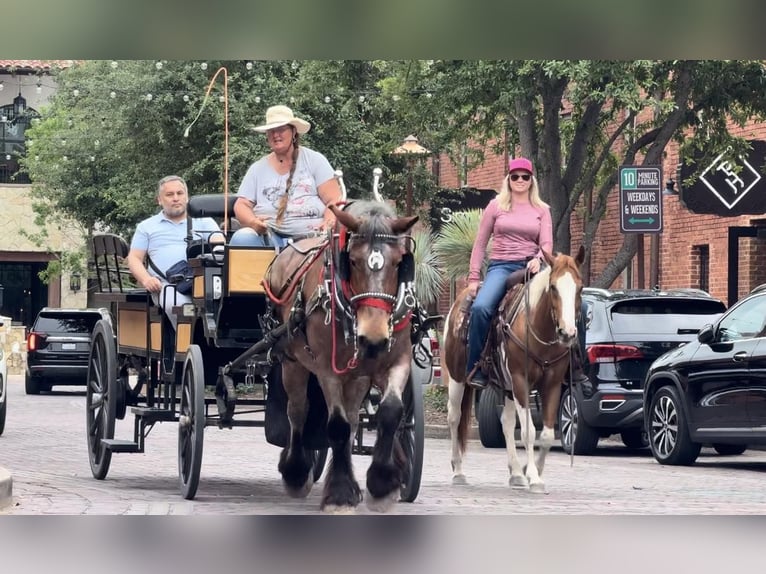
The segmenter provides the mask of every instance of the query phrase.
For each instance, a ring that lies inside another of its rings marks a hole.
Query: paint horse
[[[290,443],[282,451],[278,467],[288,494],[295,497],[306,497],[313,485],[311,456],[304,446],[303,429],[307,414],[307,383],[312,372],[318,380],[327,406],[327,437],[332,454],[321,502],[322,511],[342,513],[353,511],[363,497],[354,475],[351,456],[352,443],[359,421],[360,407],[372,384],[380,389],[382,397],[376,416],[378,421],[377,435],[366,480],[368,506],[375,510],[388,510],[398,498],[406,462],[396,434],[403,412],[402,394],[408,381],[412,356],[410,337],[410,314],[415,301],[409,287],[414,277],[414,262],[406,234],[419,217],[397,217],[392,208],[383,203],[358,201],[349,204],[346,210],[330,205],[338,221],[336,232],[317,251],[318,255],[306,263],[304,244],[312,239],[301,241],[279,253],[265,279],[270,292],[282,294],[275,311],[282,321],[289,322],[296,307],[304,310],[305,318],[290,334],[285,344],[282,365],[282,381],[288,398],[287,413],[290,425]]]
[[[584,258],[584,249],[581,245],[576,257],[543,253],[547,266],[523,286],[511,288],[499,306],[498,315],[493,319],[487,353],[494,357],[495,373],[490,375],[490,381],[504,390],[505,398],[501,420],[507,447],[511,486],[541,493],[545,491],[542,475],[546,456],[554,440],[554,430],[564,377],[570,365],[570,350],[577,342],[576,315],[580,310],[582,282],[579,268]],[[462,458],[466,448],[467,434],[473,400],[473,387],[465,385],[466,346],[461,335],[468,319],[465,308],[466,289],[460,293],[450,310],[444,328],[445,349],[443,355],[449,380],[448,421],[451,439],[451,460],[454,484],[467,482],[462,470]],[[529,406],[529,398],[531,390],[537,390],[542,402],[542,430],[539,437],[539,457],[534,460],[535,430]],[[521,440],[527,454],[527,464],[523,467],[517,454],[515,436],[517,412],[519,417]]]

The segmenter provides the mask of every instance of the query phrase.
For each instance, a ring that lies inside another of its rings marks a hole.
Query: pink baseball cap
[[[509,172],[516,170],[523,170],[527,171],[531,174],[533,174],[533,168],[532,163],[529,159],[523,158],[515,158],[508,161]]]

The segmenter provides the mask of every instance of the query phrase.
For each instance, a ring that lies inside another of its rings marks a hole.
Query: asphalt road
[[[195,501],[183,501],[178,489],[175,424],[157,424],[148,437],[146,454],[114,454],[107,480],[95,481],[90,472],[86,449],[84,392],[78,387],[54,389],[52,394],[25,396],[22,377],[10,377],[7,425],[0,439],[0,464],[13,476],[13,502],[0,514],[33,515],[157,515],[274,515],[319,513],[321,480],[305,500],[290,499],[283,493],[277,468],[279,449],[265,442],[262,428],[206,429],[200,485]],[[607,443],[596,456],[570,458],[557,448],[550,453],[545,469],[546,495],[509,489],[505,450],[484,448],[476,441],[470,442],[464,465],[469,485],[452,485],[448,439],[427,438],[421,490],[415,503],[400,503],[391,511],[396,514],[441,515],[566,515],[701,514],[724,515],[766,514],[766,451],[750,451],[735,457],[723,457],[706,448],[694,467],[662,467],[647,452],[631,453],[616,443]],[[355,473],[362,486],[370,457],[354,456]],[[132,438],[131,415],[118,422],[116,438]],[[357,514],[373,514],[363,503]]]

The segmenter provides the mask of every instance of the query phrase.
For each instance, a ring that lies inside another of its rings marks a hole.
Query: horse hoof
[[[368,509],[375,512],[381,513],[385,513],[392,509],[399,499],[399,492],[395,491],[385,496],[378,498],[372,496],[368,490],[365,498]]]
[[[519,475],[512,475],[509,480],[509,486],[513,488],[522,489],[528,489],[529,485],[528,481],[525,476]]]
[[[465,475],[463,474],[453,475],[452,481],[453,485],[466,485],[469,483],[468,482]]]
[[[326,514],[335,515],[352,515],[356,514],[356,507],[352,506],[342,506],[330,505],[328,504],[322,508],[322,512]]]
[[[545,487],[544,483],[535,483],[529,485],[529,490],[531,493],[538,494],[545,494]]]
[[[292,498],[306,498],[312,490],[313,484],[312,480],[310,479],[300,487],[296,487],[289,485],[285,482],[283,482],[284,487],[287,494]]]

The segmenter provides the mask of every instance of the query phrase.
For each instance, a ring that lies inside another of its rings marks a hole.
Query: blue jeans
[[[257,233],[251,228],[247,228],[243,227],[235,232],[231,238],[229,244],[233,246],[275,246],[281,249],[287,244],[288,238],[275,234],[269,230],[267,235],[261,235]]]
[[[468,336],[468,359],[466,364],[467,374],[472,370],[480,358],[487,336],[492,318],[496,313],[500,302],[506,293],[506,279],[513,272],[525,267],[526,261],[512,261],[490,260],[485,280],[479,290],[471,308]]]

